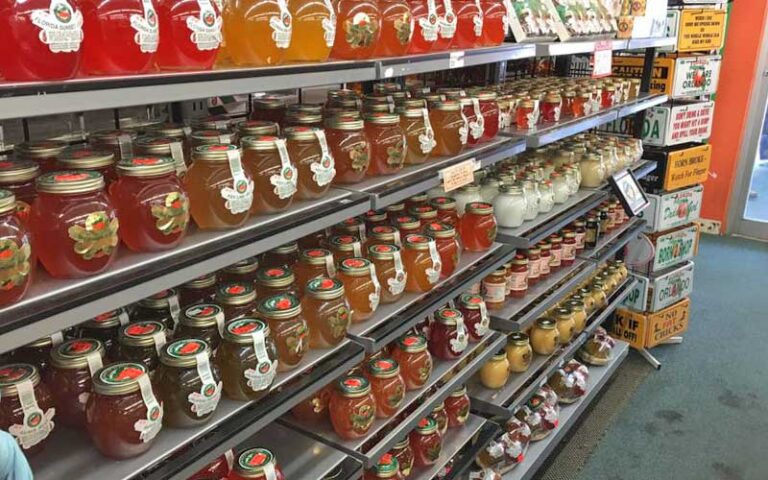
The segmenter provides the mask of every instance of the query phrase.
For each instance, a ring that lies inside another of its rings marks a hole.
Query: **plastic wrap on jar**
[[[589,374],[587,367],[576,360],[570,360],[557,370],[553,374],[548,380],[548,385],[554,390],[557,395],[559,403],[564,404],[568,404],[573,403],[583,396],[587,390],[587,382]]]

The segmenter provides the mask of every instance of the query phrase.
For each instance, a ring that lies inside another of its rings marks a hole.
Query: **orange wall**
[[[716,103],[712,135],[709,142],[713,148],[712,161],[710,169],[711,176],[706,182],[701,216],[706,219],[722,221],[721,231],[725,231],[728,208],[741,148],[758,60],[759,48],[763,30],[766,26],[768,7],[766,0],[738,0],[733,2],[726,38],[723,60],[716,98]]]

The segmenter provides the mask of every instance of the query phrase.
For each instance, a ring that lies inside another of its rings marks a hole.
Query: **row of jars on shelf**
[[[128,0],[100,3],[89,0],[35,0],[31,2],[13,2],[0,16],[0,30],[5,44],[19,46],[8,50],[0,67],[0,75],[12,81],[61,80],[76,76],[144,74],[154,70],[169,71],[208,70],[214,67],[250,67],[290,63],[323,62],[329,59],[364,59],[501,45],[507,32],[507,9],[502,1],[472,0],[265,0],[206,2],[185,2],[173,0]]]

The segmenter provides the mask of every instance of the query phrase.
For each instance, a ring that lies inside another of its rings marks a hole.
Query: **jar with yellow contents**
[[[576,333],[576,324],[573,312],[569,309],[571,308],[562,307],[555,309],[554,314],[556,321],[559,339],[559,343],[562,345],[568,344],[573,338]]]
[[[509,363],[505,350],[500,350],[488,361],[481,367],[480,374],[481,383],[487,388],[492,389],[500,389],[505,385],[509,377]]]
[[[534,352],[540,355],[551,355],[557,348],[559,344],[559,333],[556,321],[550,318],[543,317],[538,319],[529,332],[531,346]]]
[[[506,354],[509,365],[510,372],[519,373],[525,372],[530,366],[533,352],[530,344],[530,340],[527,334],[518,332],[514,332],[509,335],[506,347]]]

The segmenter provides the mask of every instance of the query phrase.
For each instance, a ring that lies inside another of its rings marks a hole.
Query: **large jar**
[[[459,0],[453,2],[457,20],[456,34],[451,47],[458,49],[469,49],[474,48],[479,45],[482,35],[484,21],[483,16],[483,11],[479,0]]]
[[[99,370],[93,377],[93,391],[88,400],[86,411],[88,432],[96,448],[104,455],[114,459],[124,459],[137,456],[149,449],[154,439],[162,428],[163,406],[155,397],[145,366],[137,363],[124,362],[112,364]]]
[[[345,295],[344,285],[340,280],[323,276],[313,278],[307,283],[305,292],[301,302],[303,312],[308,324],[310,337],[309,342],[309,347],[315,349],[325,349],[333,347],[343,341],[346,336],[348,328],[351,322],[351,310]]]
[[[448,224],[439,222],[431,222],[425,226],[426,233],[434,238],[441,262],[441,277],[446,278],[451,276],[458,266],[463,248],[457,234],[456,228]]]
[[[464,317],[464,322],[467,328],[470,342],[479,342],[489,331],[490,321],[490,317],[483,297],[477,294],[465,293],[458,298],[457,307]]]
[[[523,191],[519,186],[513,185],[502,185],[499,190],[499,194],[493,199],[493,206],[494,210],[497,214],[497,219],[499,226],[506,228],[515,228],[521,226],[525,219],[525,213],[528,207],[528,203]]]
[[[301,253],[298,261],[294,268],[294,272],[296,280],[296,289],[299,296],[303,296],[307,283],[311,280],[321,277],[335,277],[336,271],[332,252],[328,250],[319,248],[305,249]]]
[[[266,319],[268,323],[277,347],[279,358],[278,371],[287,371],[296,368],[300,363],[309,348],[309,333],[307,323],[302,314],[301,302],[294,294],[277,294],[265,298],[260,301],[257,310],[260,317]]]
[[[483,11],[483,34],[478,46],[497,46],[501,45],[505,37],[507,28],[505,17],[507,13],[503,2],[484,0],[480,1]]]
[[[66,426],[77,428],[84,428],[86,424],[86,404],[92,389],[91,377],[103,366],[106,352],[104,346],[99,340],[83,338],[68,341],[59,345],[51,353],[51,363],[46,373],[46,384],[50,389],[54,404],[59,415],[58,419]]]
[[[327,60],[335,41],[337,23],[333,3],[329,0],[294,0],[287,3],[292,19],[292,34],[290,44],[285,52],[285,61],[290,62],[323,62]]]
[[[433,49],[438,36],[439,22],[436,5],[436,0],[409,0],[414,23],[414,31],[408,53],[413,54],[428,53]]]
[[[288,155],[285,140],[270,136],[246,137],[241,140],[244,152],[243,161],[243,166],[248,175],[254,180],[255,185],[252,205],[250,209],[251,215],[260,215],[276,213],[287,209],[290,205],[297,190],[298,172]]]
[[[256,284],[256,274],[260,266],[258,257],[253,257],[246,258],[219,271],[217,275],[219,280],[224,283],[231,282],[238,282]]]
[[[483,386],[489,389],[501,389],[506,383],[509,377],[509,363],[505,350],[500,350],[489,360],[481,367],[479,376]]]
[[[174,332],[174,339],[181,339],[190,338],[204,340],[214,354],[216,352],[221,342],[221,336],[224,329],[225,320],[225,316],[222,308],[216,304],[206,303],[201,303],[185,309],[177,327]]]
[[[363,255],[362,243],[356,235],[334,235],[328,239],[328,244],[333,253],[333,257],[337,266],[338,267],[345,259],[364,256]]]
[[[367,174],[371,176],[395,174],[402,169],[406,153],[406,138],[400,123],[400,118],[397,114],[383,113],[373,113],[365,117],[365,133],[370,144],[371,154],[370,164]]]
[[[321,198],[326,194],[336,174],[335,163],[326,139],[323,129],[300,126],[285,129],[287,151],[291,160],[297,167],[298,182],[296,198],[302,200]]]
[[[131,313],[132,320],[142,321],[158,321],[163,323],[169,330],[173,330],[178,322],[181,312],[178,296],[176,289],[168,289],[151,296],[143,299],[136,303]]]
[[[371,359],[366,365],[365,375],[371,385],[371,389],[376,403],[376,418],[388,418],[394,415],[403,403],[406,388],[405,383],[400,373],[400,369],[399,365],[395,360],[388,358],[381,357]]]
[[[601,186],[607,174],[605,166],[600,156],[600,155],[590,154],[579,163],[579,170],[582,178],[581,187],[586,188],[596,188]]]
[[[415,334],[407,334],[397,340],[392,351],[392,357],[400,366],[402,375],[406,385],[406,390],[417,390],[423,387],[431,375],[433,364],[432,357],[428,349],[428,344],[427,340],[424,336]]]
[[[26,227],[16,214],[17,203],[14,194],[7,190],[0,190],[0,256],[1,260],[0,265],[0,306],[13,303],[21,299],[26,293],[31,282],[36,262],[36,256],[31,247],[31,237]]]
[[[530,332],[530,341],[533,351],[540,355],[551,355],[557,348],[559,344],[559,331],[556,322],[548,317],[538,318]]]
[[[480,110],[480,105],[478,99],[475,97],[457,97],[462,106],[462,113],[466,119],[468,128],[467,145],[475,145],[479,142],[483,135],[484,129],[484,118]]]
[[[464,320],[463,316],[459,310],[450,308],[445,308],[435,312],[435,320],[430,329],[429,336],[429,349],[432,355],[443,360],[452,360],[458,358],[466,349],[468,345],[469,335]]]
[[[404,295],[407,279],[407,275],[401,254],[401,248],[393,244],[378,243],[369,246],[367,251],[368,257],[374,264],[379,283],[382,285],[382,293],[381,304],[393,303],[399,300]]]
[[[190,213],[200,229],[227,229],[242,226],[246,221],[254,199],[254,182],[244,168],[241,159],[241,150],[234,145],[214,144],[194,147],[192,155],[193,163],[185,177],[185,185],[190,198]]]
[[[39,369],[33,365],[24,363],[0,364],[0,429],[9,433],[13,436],[24,454],[30,456],[41,452],[47,443],[47,439],[54,427],[54,417],[55,413],[54,402],[48,386],[42,381]]]
[[[117,344],[111,357],[112,360],[137,363],[142,364],[149,375],[153,376],[156,369],[159,365],[159,355],[167,341],[167,328],[159,321],[137,321],[121,327],[118,334]]]
[[[33,206],[30,221],[31,230],[36,239],[36,249],[41,263],[54,278],[73,278],[93,275],[106,270],[113,260],[117,251],[119,223],[116,210],[104,192],[104,179],[99,173],[90,171],[62,171],[41,175],[37,180],[38,196]]]
[[[436,146],[429,154],[433,157],[440,157],[444,156],[451,157],[455,156],[461,153],[466,145],[469,131],[467,119],[462,113],[460,103],[452,100],[435,103],[430,112],[430,121],[434,130]]]
[[[221,344],[215,355],[215,362],[221,373],[224,394],[230,399],[242,401],[258,400],[268,393],[276,375],[279,361],[277,348],[268,325],[264,321],[251,318],[242,318],[226,323]]]
[[[500,127],[499,123],[500,111],[496,92],[487,90],[477,92],[476,97],[479,102],[479,108],[484,121],[484,127],[481,139],[482,143],[489,141],[497,136]]]
[[[411,39],[413,32],[413,20],[410,6],[406,0],[377,0],[378,5],[381,13],[381,33],[373,54],[374,57],[381,57],[402,56],[406,54],[410,45]]]
[[[470,410],[470,400],[467,391],[466,386],[462,385],[462,386],[453,391],[444,401],[445,409],[448,419],[448,426],[452,428],[463,426],[469,418]]]
[[[217,278],[216,271],[199,277],[178,287],[179,297],[179,303],[182,308],[201,303],[206,303],[212,301],[215,295]]]
[[[342,261],[339,266],[338,277],[344,284],[345,293],[352,311],[352,323],[362,322],[372,317],[379,305],[381,297],[381,285],[378,279],[375,266],[371,261],[364,258],[352,257]]]
[[[90,338],[98,340],[103,344],[107,356],[111,358],[116,345],[120,327],[129,323],[129,316],[123,308],[119,308],[115,310],[103,313],[81,324],[77,327],[76,334],[77,338]]]
[[[525,372],[530,366],[532,359],[532,350],[529,338],[525,333],[515,332],[509,334],[506,349],[506,354],[509,365],[510,372],[519,373]]]
[[[115,161],[115,156],[113,152],[109,150],[96,150],[87,146],[69,148],[60,153],[57,158],[57,170],[90,170],[99,172],[104,177],[107,187],[116,180]]]
[[[496,238],[497,230],[497,223],[494,214],[494,209],[491,204],[483,202],[472,202],[466,205],[466,211],[460,222],[459,232],[465,249],[471,251],[487,251],[493,244]]]
[[[339,0],[336,2],[337,22],[336,37],[331,54],[331,58],[355,60],[371,58],[381,33],[381,14],[378,4],[371,0]]]
[[[439,27],[438,32],[438,37],[433,47],[433,51],[443,51],[449,49],[455,36],[457,23],[457,19],[453,7],[452,0],[435,0],[437,8],[438,20]]]
[[[237,459],[234,463],[231,472],[226,480],[285,480],[285,477],[274,456],[271,451],[263,448],[250,448],[240,453]]]
[[[18,159],[14,161],[4,160],[0,160],[0,189],[8,190],[15,195],[18,206],[17,210],[27,218],[30,213],[30,207],[37,195],[35,187],[35,180],[40,174],[41,170],[39,165],[35,161]]]
[[[189,220],[189,198],[177,175],[173,160],[168,157],[133,157],[119,163],[117,169],[120,179],[109,186],[109,193],[123,226],[121,238],[128,248],[135,251],[157,251],[170,249],[179,245],[185,236]]]
[[[442,268],[440,255],[434,238],[426,235],[416,234],[410,234],[404,237],[403,261],[408,274],[406,284],[406,291],[414,293],[419,293],[431,291],[438,282]]]
[[[326,126],[326,137],[332,155],[335,161],[336,173],[333,183],[344,184],[350,184],[359,182],[364,178],[369,167],[371,155],[371,145],[364,131],[364,124],[362,120],[349,116],[337,116],[328,120]]]
[[[463,216],[466,212],[466,206],[471,203],[476,202],[484,202],[479,186],[474,184],[470,184],[462,187],[457,192],[453,194],[456,209],[459,216]]]
[[[253,0],[245,2],[227,2],[224,9],[223,17],[226,27],[224,31],[227,53],[234,64],[238,66],[256,66],[277,65],[284,62],[287,50],[292,42],[292,34],[293,20],[286,1],[282,0]]]
[[[36,141],[24,142],[15,147],[14,151],[19,160],[24,160],[33,161],[39,165],[41,173],[48,173],[59,169],[58,157],[67,149],[67,144],[63,142],[44,140],[42,141]]]
[[[63,336],[61,332],[40,338],[35,341],[17,348],[11,352],[10,359],[17,363],[26,363],[36,366],[40,372],[46,371],[50,361],[50,355],[55,343],[57,345],[61,343]]]
[[[425,468],[436,463],[440,456],[442,449],[442,437],[438,429],[437,422],[431,417],[423,418],[413,431],[409,434],[410,444],[414,454],[414,466]]]
[[[349,376],[338,381],[330,399],[329,406],[331,422],[335,432],[343,439],[352,440],[365,436],[370,429],[375,419],[376,405],[370,384],[365,377]]]
[[[201,0],[194,2],[181,2],[170,0],[158,0],[158,12],[162,33],[158,48],[156,60],[157,67],[161,70],[208,70],[212,68],[216,59],[222,39],[221,31],[223,22],[216,2]]]
[[[173,159],[177,175],[182,175],[186,174],[187,166],[191,161],[184,137],[180,138],[157,136],[143,136],[137,138],[134,144],[134,154],[145,156],[169,157]],[[123,159],[124,162],[129,159]]]

